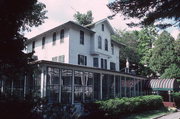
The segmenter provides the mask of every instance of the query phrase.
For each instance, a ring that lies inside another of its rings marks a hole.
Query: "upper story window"
[[[95,67],[99,67],[99,65],[98,58],[93,58],[93,66]]]
[[[64,30],[63,28],[60,32],[60,43],[63,43],[64,41]]]
[[[84,32],[82,31],[80,31],[80,44],[84,44]]]
[[[42,50],[45,46],[45,37],[43,37],[42,40]]]
[[[107,60],[102,58],[101,59],[101,68],[103,69],[107,69]]]
[[[102,31],[104,31],[104,24],[102,24]]]
[[[116,66],[114,62],[110,62],[110,70],[111,70],[115,71],[116,69],[116,67],[114,66]]]
[[[115,45],[111,44],[112,55],[114,55],[114,46]]]
[[[53,45],[55,45],[56,41],[56,32],[54,32],[53,35]]]
[[[87,65],[87,56],[82,55],[78,54],[78,64],[81,65]]]
[[[34,51],[35,47],[35,41],[33,41],[32,44],[32,51]]]
[[[101,49],[102,49],[102,40],[101,36],[98,36],[98,48]]]
[[[108,51],[108,41],[109,40],[105,39],[105,50]]]
[[[58,58],[59,57],[52,57],[52,61],[57,62]]]
[[[65,61],[65,57],[66,56],[63,55],[59,56],[59,62],[60,62],[64,63]]]

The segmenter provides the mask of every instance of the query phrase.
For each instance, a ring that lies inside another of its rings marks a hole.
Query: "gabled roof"
[[[111,31],[111,34],[114,34],[115,33],[113,28],[109,22],[107,18],[100,20],[96,22],[86,25],[85,26],[85,27],[90,28],[94,27],[93,26],[103,22],[106,22],[108,26],[110,31]]]
[[[74,25],[81,28],[86,30],[90,32],[91,33],[96,33],[90,29],[87,28],[73,21],[67,21],[69,22],[65,22],[65,23],[53,28],[42,33],[29,39],[27,42],[28,42],[35,39],[37,37],[39,37],[50,32],[54,32],[53,31],[60,28],[61,27],[70,25]]]

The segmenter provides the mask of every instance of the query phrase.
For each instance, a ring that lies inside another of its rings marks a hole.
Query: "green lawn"
[[[162,109],[163,110],[159,110],[147,111],[142,113],[132,114],[129,116],[125,116],[121,118],[125,119],[150,119],[154,117],[155,117],[168,113],[168,110]]]

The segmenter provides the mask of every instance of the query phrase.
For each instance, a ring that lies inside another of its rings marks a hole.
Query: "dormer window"
[[[105,50],[108,51],[108,41],[109,40],[105,39]]]
[[[104,31],[104,24],[102,24],[102,31]]]
[[[102,49],[102,40],[101,36],[98,36],[98,48],[101,49]]]
[[[64,30],[63,28],[60,32],[60,43],[63,43],[64,41]]]
[[[56,41],[56,32],[54,32],[53,35],[53,45],[55,45]]]

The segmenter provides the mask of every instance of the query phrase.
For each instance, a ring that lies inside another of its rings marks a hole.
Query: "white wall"
[[[68,29],[64,29],[65,31],[64,38],[64,42],[62,43],[60,43],[60,30],[62,29],[58,29],[54,31],[47,34],[44,34],[40,36],[35,38],[34,40],[36,40],[35,43],[35,47],[34,51],[35,51],[34,55],[38,56],[38,60],[45,60],[52,61],[52,57],[60,56],[61,55],[65,55],[65,63],[68,63],[69,61],[69,32],[68,34],[69,30]],[[52,43],[52,41],[53,33],[56,32],[56,42],[54,46]],[[32,42],[30,42],[27,47],[28,52],[31,52],[32,50]],[[46,37],[45,41],[45,45],[43,49],[42,48],[42,38],[45,36]]]
[[[79,65],[78,64],[78,54],[82,55],[87,56],[87,66],[91,66],[92,68],[93,64],[93,60],[91,54],[90,56],[91,45],[91,41],[92,41],[90,32],[86,31],[86,30],[75,27],[71,28],[69,32],[70,38],[70,54],[69,59],[70,57],[69,61],[71,61],[68,63],[73,64]],[[80,30],[83,31],[84,31],[84,45],[80,44]]]

